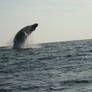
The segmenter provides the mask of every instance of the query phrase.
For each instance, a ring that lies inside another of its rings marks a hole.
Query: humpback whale
[[[38,23],[36,23],[32,25],[29,25],[23,28],[18,32],[16,34],[13,40],[13,49],[17,49],[22,48],[22,47],[24,44],[28,36],[35,30],[38,25]]]

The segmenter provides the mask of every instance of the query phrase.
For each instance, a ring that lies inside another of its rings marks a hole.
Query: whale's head
[[[38,25],[38,23],[34,23],[36,24],[31,25],[31,30],[34,31]]]
[[[35,31],[36,27],[37,29],[38,23],[35,23],[35,24],[27,26],[29,31],[31,31],[29,32]]]
[[[31,32],[35,31],[36,27],[37,29],[38,23],[36,23],[32,25],[29,25],[25,27],[22,29],[20,29],[28,34],[33,33]]]

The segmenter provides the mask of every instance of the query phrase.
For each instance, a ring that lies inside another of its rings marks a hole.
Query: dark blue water
[[[92,40],[84,40],[82,41],[75,41],[65,42],[49,43],[41,44],[41,47],[39,48],[31,48],[19,50],[14,50],[7,47],[0,47],[0,92],[92,92]]]

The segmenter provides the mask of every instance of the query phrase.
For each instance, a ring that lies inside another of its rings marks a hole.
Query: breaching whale
[[[38,23],[36,23],[32,25],[29,25],[23,28],[18,32],[16,34],[13,40],[13,49],[18,49],[22,47],[26,40],[29,35],[35,30],[38,25]]]

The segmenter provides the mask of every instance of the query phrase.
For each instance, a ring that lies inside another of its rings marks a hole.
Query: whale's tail
[[[20,49],[23,45],[27,37],[35,30],[38,25],[38,23],[35,23],[35,24],[27,26],[23,28],[18,32],[17,33],[14,38],[13,43],[13,49]]]

